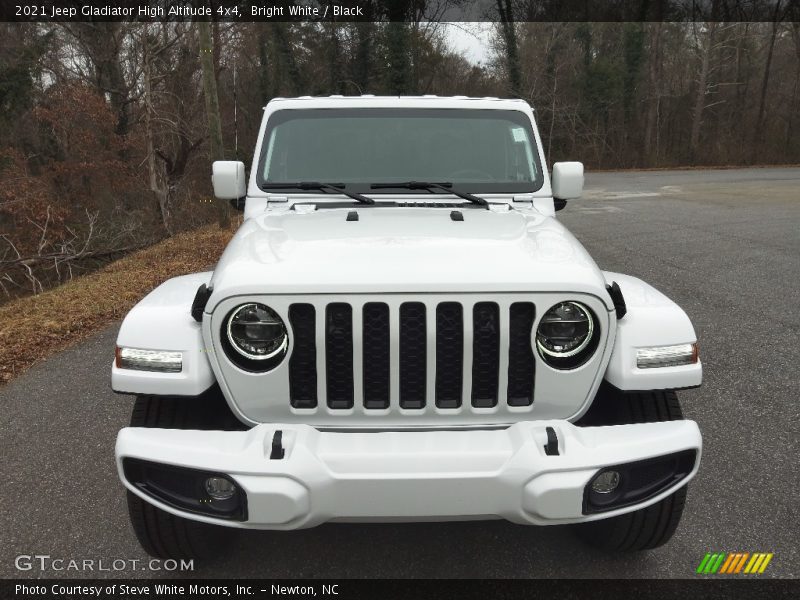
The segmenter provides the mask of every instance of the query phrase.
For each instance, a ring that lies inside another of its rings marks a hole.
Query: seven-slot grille
[[[535,362],[531,345],[535,308],[532,302],[514,302],[503,309],[495,302],[487,301],[465,304],[454,301],[434,303],[411,301],[392,306],[382,302],[368,302],[360,305],[338,302],[315,306],[307,303],[294,303],[289,308],[289,319],[293,340],[293,347],[289,363],[290,405],[297,409],[316,409],[322,403],[331,409],[351,409],[358,403],[368,410],[385,410],[391,408],[392,378],[396,377],[397,403],[401,409],[424,409],[431,403],[438,409],[457,409],[464,404],[477,409],[492,409],[502,402],[515,407],[531,406],[533,402]],[[501,379],[501,369],[508,371]]]

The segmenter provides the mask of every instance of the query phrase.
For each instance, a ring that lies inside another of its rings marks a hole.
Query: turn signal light
[[[121,347],[116,347],[115,356],[115,364],[117,368],[142,371],[151,371],[169,373],[178,373],[182,371],[182,353],[174,351],[153,350],[149,350]]]
[[[648,347],[637,349],[637,367],[641,369],[687,365],[697,363],[699,359],[698,346],[696,342],[676,345]]]

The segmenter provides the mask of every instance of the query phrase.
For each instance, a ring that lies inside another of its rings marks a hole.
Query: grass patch
[[[213,226],[210,226],[177,235],[153,246],[133,253],[95,272],[38,295],[21,298],[0,306],[0,385],[9,381],[39,361],[80,341],[123,317],[140,299],[165,280],[172,277],[208,269],[215,264],[233,234],[233,230],[226,230]]]

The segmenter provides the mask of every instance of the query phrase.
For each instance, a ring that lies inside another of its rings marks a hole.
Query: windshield
[[[541,168],[530,119],[523,112],[512,110],[445,109],[398,109],[364,108],[360,109],[308,109],[280,110],[272,114],[267,125],[258,174],[259,185],[313,181],[344,184],[348,191],[376,193],[369,184],[414,181],[448,182],[458,189],[475,193],[529,192],[538,190],[542,184]],[[404,192],[400,189],[383,188],[377,192]]]

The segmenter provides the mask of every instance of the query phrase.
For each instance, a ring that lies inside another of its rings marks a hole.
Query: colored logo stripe
[[[715,553],[706,553],[696,570],[696,574],[737,574],[741,573],[748,574],[760,574],[764,572],[775,554],[771,553],[752,553],[744,552],[730,553],[719,552]]]
[[[699,574],[704,573],[704,570],[710,560],[711,554],[707,552],[701,562],[697,568],[696,573]]]
[[[722,573],[729,573],[731,565],[734,563],[738,556],[738,553],[729,553],[719,572]]]
[[[697,569],[696,573],[711,574],[716,573],[723,561],[726,555],[725,553],[706,553],[706,554]]]
[[[734,572],[738,574],[740,572],[749,556],[749,553],[742,553],[741,557],[736,566]]]

